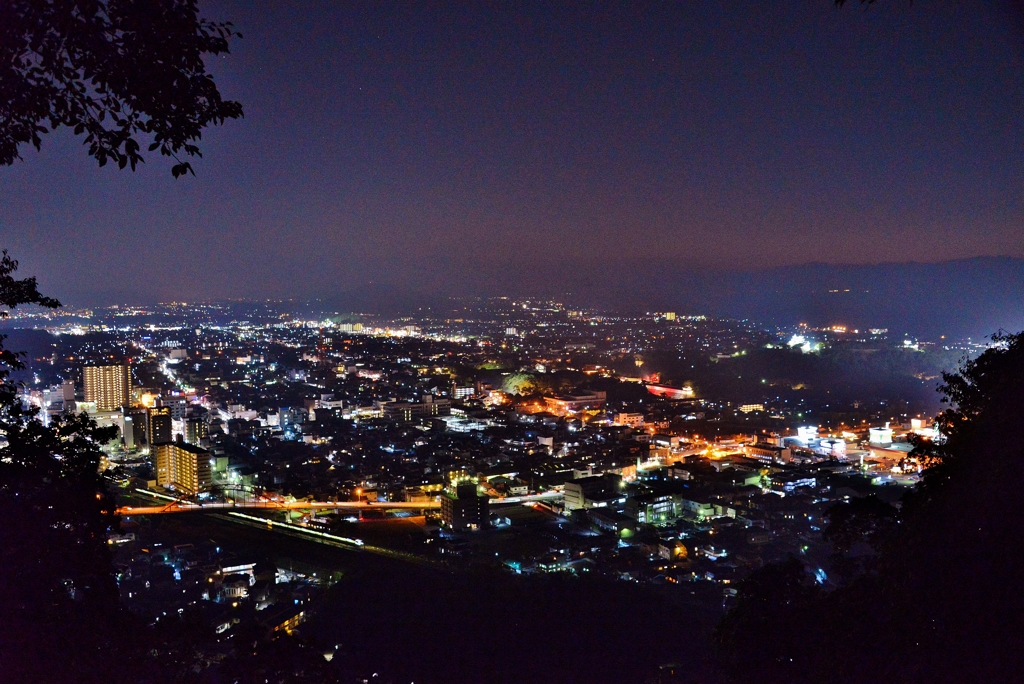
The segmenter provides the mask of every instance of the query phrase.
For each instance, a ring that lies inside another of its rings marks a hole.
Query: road
[[[360,501],[320,502],[299,501],[291,502],[269,502],[265,501],[247,502],[221,502],[197,503],[175,500],[162,505],[146,506],[124,506],[117,509],[116,514],[121,516],[162,514],[196,512],[221,512],[246,509],[281,510],[343,509],[347,510],[366,509],[383,510],[412,509],[417,510],[440,509],[440,501],[418,502],[388,502],[384,503]]]
[[[320,501],[264,501],[218,502],[199,503],[175,499],[169,496],[148,490],[136,489],[138,493],[166,501],[166,503],[150,506],[123,506],[116,509],[116,514],[120,516],[165,514],[176,513],[223,512],[247,509],[276,510],[304,510],[327,509],[362,510],[440,510],[440,501],[436,500],[420,502]],[[562,498],[562,493],[553,491],[540,494],[500,499],[491,499],[490,505],[515,504],[520,505]]]

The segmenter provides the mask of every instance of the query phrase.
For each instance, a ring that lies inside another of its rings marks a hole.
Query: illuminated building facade
[[[384,417],[391,420],[407,422],[417,418],[429,418],[449,415],[451,411],[451,402],[447,399],[440,399],[428,394],[422,403],[403,403],[399,402],[384,404],[383,409]]]
[[[85,401],[95,403],[97,411],[116,411],[129,404],[131,398],[129,368],[127,364],[118,364],[99,366],[86,366],[83,370],[83,378]]]
[[[693,388],[689,386],[685,386],[681,388],[677,388],[666,385],[656,384],[648,384],[647,387],[648,392],[656,396],[672,400],[681,400],[692,399],[696,396]]]
[[[755,444],[746,446],[744,450],[747,456],[767,465],[774,464],[782,464],[789,463],[792,459],[792,451],[787,447],[781,447],[773,444],[760,442]]]
[[[632,497],[627,499],[624,509],[626,515],[640,523],[655,524],[663,524],[673,522],[681,516],[680,496],[673,494],[648,494]]]
[[[614,414],[612,424],[618,426],[625,426],[635,428],[642,428],[644,425],[644,413],[625,413],[623,412]]]
[[[153,459],[156,467],[157,485],[191,494],[207,491],[212,484],[211,457],[208,451],[197,446],[181,442],[161,444],[152,447]]]
[[[555,415],[564,415],[568,413],[589,409],[598,409],[605,403],[607,394],[603,391],[595,391],[593,392],[581,392],[574,394],[551,396],[545,396],[544,401],[547,410]]]

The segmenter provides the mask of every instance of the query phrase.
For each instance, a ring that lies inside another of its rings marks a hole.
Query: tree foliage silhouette
[[[19,148],[26,143],[40,149],[42,135],[61,126],[73,128],[75,135],[84,135],[89,154],[103,167],[109,160],[123,169],[144,161],[141,145],[175,159],[171,172],[176,177],[193,172],[187,157],[202,156],[197,142],[204,128],[243,116],[240,103],[223,99],[206,67],[203,56],[228,53],[230,39],[240,36],[229,23],[210,22],[199,16],[196,0],[0,0],[0,164],[9,165],[21,158]]]
[[[792,609],[792,596],[807,584],[808,573],[790,564],[786,573],[775,567],[765,568],[740,585],[737,605],[716,632],[720,661],[733,681],[840,682],[910,681],[920,682],[1007,681],[1018,679],[1024,663],[1018,640],[1024,632],[1024,598],[1018,589],[1024,577],[1024,560],[1016,550],[1024,533],[1019,501],[1019,483],[1024,451],[1019,441],[1024,422],[1024,335],[997,335],[991,348],[946,377],[941,390],[951,407],[938,418],[943,441],[918,447],[934,465],[926,470],[921,485],[903,499],[897,525],[884,503],[867,501],[834,510],[827,536],[841,553],[860,540],[878,548],[878,557],[858,577],[836,590],[807,598]]]
[[[69,681],[99,670],[95,658],[108,658],[113,651],[98,649],[105,636],[100,635],[117,609],[117,588],[112,575],[106,534],[113,521],[113,502],[107,494],[99,471],[100,445],[116,436],[117,428],[100,428],[84,414],[55,417],[48,426],[35,419],[39,409],[23,407],[10,373],[24,366],[19,354],[3,347],[4,336],[0,336],[0,521],[0,547],[5,555],[0,567],[0,669],[6,681]],[[34,278],[15,279],[17,264],[4,250],[0,262],[0,318],[6,318],[14,307],[30,304],[50,308],[60,306],[56,300],[40,295]]]

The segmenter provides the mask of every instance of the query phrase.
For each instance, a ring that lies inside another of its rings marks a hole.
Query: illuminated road
[[[440,510],[440,501],[413,502],[313,501],[278,502],[272,501],[220,502],[198,503],[174,499],[169,496],[146,490],[135,490],[142,494],[168,501],[164,504],[149,506],[124,506],[116,509],[116,514],[120,516],[165,514],[176,513],[222,512],[246,509],[279,510],[304,510],[327,509],[364,510]],[[491,500],[490,505],[507,504],[524,504],[547,501],[563,497],[562,493],[553,491],[540,494]]]
[[[359,509],[391,510],[404,509],[423,510],[440,509],[440,501],[416,502],[394,502],[378,503],[345,501],[333,502],[312,502],[306,501],[284,502],[268,502],[264,501],[246,502],[211,502],[202,504],[184,501],[172,501],[162,505],[134,507],[130,506],[119,507],[116,512],[120,516],[199,512],[221,512],[245,509],[284,510],[340,509],[352,510]]]

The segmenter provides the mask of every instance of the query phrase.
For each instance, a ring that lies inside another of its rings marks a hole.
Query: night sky
[[[70,133],[45,137],[42,154],[26,147],[23,162],[0,170],[0,243],[22,262],[22,275],[37,275],[44,290],[71,304],[323,296],[369,291],[427,294],[540,294],[584,288],[596,281],[639,282],[676,269],[745,270],[819,262],[851,264],[942,260],[989,255],[1024,257],[1024,34],[1019,5],[1004,1],[885,0],[866,10],[855,3],[837,11],[831,0],[749,1],[651,3],[475,3],[202,2],[207,18],[232,20],[244,35],[229,55],[209,63],[225,97],[242,101],[246,117],[205,133],[195,178],[172,180],[166,160],[154,155],[136,174],[97,167]]]

